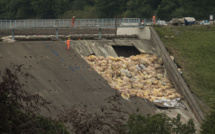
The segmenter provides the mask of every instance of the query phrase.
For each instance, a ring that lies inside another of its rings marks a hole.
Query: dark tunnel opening
[[[125,57],[129,57],[133,55],[137,55],[141,53],[135,48],[137,47],[131,46],[112,46],[119,57],[120,56]]]

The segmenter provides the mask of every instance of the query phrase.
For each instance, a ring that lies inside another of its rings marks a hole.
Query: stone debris
[[[1,37],[2,41],[5,42],[10,43],[14,43],[15,41],[16,40],[12,40],[12,36],[4,36],[6,37]]]
[[[167,108],[184,108],[186,107],[182,104],[178,102],[182,99],[178,98],[174,99],[166,99],[164,98],[160,100],[153,100],[153,103],[157,106]]]
[[[136,96],[141,98],[145,98],[151,101],[164,100],[170,100],[179,99],[183,97],[178,93],[176,91],[169,79],[167,75],[165,75],[165,71],[162,64],[162,59],[155,55],[145,54],[139,54],[141,55],[131,56],[129,58],[121,57],[114,57],[110,56],[106,58],[101,56],[96,56],[92,55],[88,57],[85,57],[85,59],[92,67],[96,71],[105,79],[106,79],[111,87],[115,89],[121,93],[124,98],[125,95],[127,100],[129,97]],[[171,107],[176,105],[167,103],[165,103],[164,106],[168,106]]]

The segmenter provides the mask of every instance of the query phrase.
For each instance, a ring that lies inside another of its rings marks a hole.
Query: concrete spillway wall
[[[157,33],[153,27],[149,27],[150,31],[151,40],[152,44],[156,51],[158,55],[162,57],[164,64],[164,66],[167,71],[168,75],[170,78],[172,82],[178,91],[179,92],[185,97],[185,101],[194,114],[197,120],[201,123],[204,118],[204,115],[202,111],[196,101],[189,89],[187,85],[182,77],[178,71],[176,67],[170,57],[164,45],[160,39]]]
[[[204,118],[204,115],[202,111],[196,101],[194,97],[190,91],[187,85],[175,66],[173,61],[171,59],[165,47],[157,33],[153,27],[146,27],[142,28],[118,28],[117,33],[119,35],[134,35],[138,36],[139,39],[143,40],[147,40],[150,42],[156,53],[157,54],[161,57],[162,57],[164,64],[164,66],[167,72],[169,77],[174,85],[180,94],[181,93],[185,98],[185,102],[190,109],[194,114],[197,120],[201,123]]]
[[[151,53],[151,54],[155,53],[153,48],[151,46],[151,41],[132,39],[134,40],[119,40],[115,39],[117,40],[90,40],[84,41],[86,40],[76,41],[72,41],[71,43],[71,47],[79,54],[83,57],[85,57],[91,55],[101,56],[106,57],[110,56],[117,57],[121,55],[117,55],[116,51],[114,50],[114,46],[122,47],[120,49],[121,53],[124,46],[125,47],[134,47],[141,53]],[[124,52],[128,54],[130,52]]]
[[[118,36],[122,35],[120,36],[124,35],[125,37],[125,35],[130,36],[136,36],[140,39],[144,39],[149,40],[151,39],[151,36],[149,27],[139,28],[138,27],[134,28],[129,28],[123,27],[125,28],[118,28],[117,30],[117,34]]]

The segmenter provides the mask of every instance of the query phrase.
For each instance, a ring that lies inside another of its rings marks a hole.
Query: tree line
[[[208,19],[210,14],[215,14],[215,1],[209,0],[116,0],[57,0],[0,0],[0,19],[43,19],[66,18],[70,18],[73,16],[80,18],[104,18],[127,17],[150,18],[154,15],[161,19],[169,20],[174,17],[190,17],[188,16],[194,17],[197,19]]]

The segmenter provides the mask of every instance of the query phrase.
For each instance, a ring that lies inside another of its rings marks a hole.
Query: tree
[[[17,11],[15,17],[17,19],[22,19],[29,18],[34,15],[35,12],[34,11],[32,8],[31,4],[30,4],[32,0],[23,0],[18,2],[20,3],[16,6],[18,6]]]
[[[173,12],[180,7],[180,5],[179,0],[163,0],[161,4],[159,6],[157,10],[157,17],[163,19],[172,19],[173,15],[172,17],[172,12]]]
[[[138,115],[134,114],[130,115],[128,122],[125,125],[123,130],[125,131],[122,133],[131,134],[173,134],[171,133],[180,134],[191,134],[195,133],[195,131],[194,124],[192,120],[190,120],[185,124],[181,123],[181,118],[178,114],[176,118],[171,118],[166,115],[167,114],[162,113],[158,113],[158,114],[144,116],[142,115]]]
[[[54,19],[56,16],[56,18],[62,15],[68,10],[69,10],[71,5],[72,5],[70,1],[71,0],[62,0],[64,1],[60,0],[52,0],[52,5],[51,6],[53,13]]]
[[[94,6],[95,3],[94,0],[80,0],[82,1],[78,0],[73,0],[72,5],[72,10],[84,10],[85,6]]]
[[[147,3],[148,4],[152,6],[150,7],[154,10],[157,10],[158,6],[161,4],[162,0],[148,0]]]
[[[33,9],[34,10],[36,15],[34,15],[38,18],[45,19],[52,18],[56,17],[54,15],[53,7],[52,9],[53,1],[49,0],[39,0],[35,1],[33,0],[31,3],[31,5]]]
[[[118,17],[123,16],[121,15],[125,12],[127,5],[127,1],[129,0],[116,0],[118,1],[114,0],[96,0],[95,5],[99,15],[99,17],[109,18]]]
[[[125,14],[126,17],[133,17],[146,18],[150,18],[152,17],[154,13],[148,0],[129,0],[127,3],[128,8]]]
[[[215,122],[215,103],[212,107],[212,109],[210,113],[210,114],[207,115],[201,126],[201,134],[215,134],[215,124],[214,126]]]
[[[1,0],[0,3],[0,19],[4,19],[7,12],[6,11],[6,3],[10,1],[5,0]]]
[[[31,2],[31,0],[9,0],[6,2],[5,0],[1,0],[3,1],[0,1],[0,8],[1,6],[0,12],[1,18],[6,19],[22,19],[31,17],[34,13],[34,12],[30,4]]]

